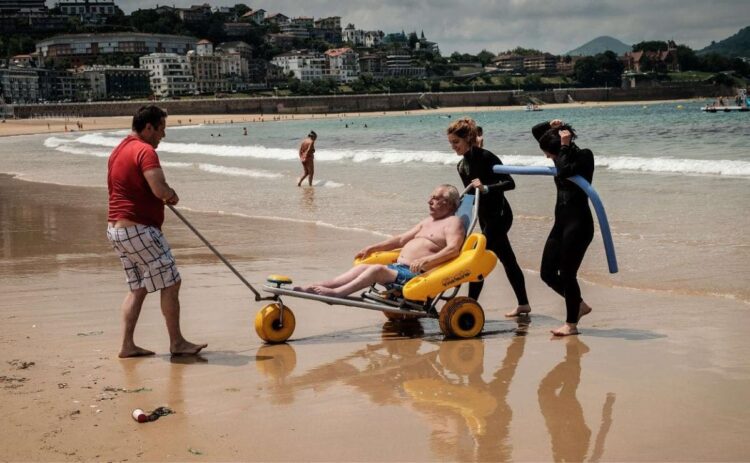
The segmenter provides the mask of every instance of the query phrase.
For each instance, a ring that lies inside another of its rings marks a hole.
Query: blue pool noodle
[[[579,175],[567,178],[578,186],[587,194],[593,205],[596,213],[601,231],[610,273],[617,273],[618,269],[613,241],[605,210],[598,193],[594,189],[589,182]],[[530,175],[548,175],[553,176],[557,174],[557,169],[554,167],[538,167],[516,166],[497,165],[493,167],[495,173],[507,174]]]

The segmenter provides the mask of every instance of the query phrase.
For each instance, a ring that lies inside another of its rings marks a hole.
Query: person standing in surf
[[[314,171],[314,158],[315,148],[314,144],[317,138],[317,133],[311,130],[307,137],[303,141],[299,149],[299,156],[303,169],[303,175],[298,179],[297,186],[301,186],[302,182],[306,177],[308,180],[308,185],[312,187]]]
[[[556,336],[579,335],[577,325],[580,319],[593,310],[583,301],[577,279],[577,273],[594,233],[593,219],[588,204],[588,197],[584,191],[567,178],[579,175],[591,183],[593,178],[594,166],[593,154],[590,150],[578,148],[573,141],[576,137],[575,130],[558,119],[538,124],[532,128],[532,132],[545,156],[553,161],[557,170],[554,180],[558,192],[555,207],[555,220],[544,248],[540,272],[541,279],[557,293],[564,297],[566,306],[566,320],[564,325],[550,331]]]
[[[531,311],[526,291],[524,275],[517,261],[509,240],[508,235],[513,219],[511,208],[503,193],[516,187],[511,175],[494,173],[493,166],[502,164],[501,160],[494,154],[487,150],[477,146],[477,125],[473,119],[464,116],[450,124],[447,130],[448,141],[457,155],[462,157],[457,166],[458,172],[465,187],[472,185],[477,193],[482,195],[479,207],[479,222],[483,233],[487,240],[487,249],[492,250],[503,265],[508,279],[515,293],[518,303],[518,307],[505,315],[511,317],[527,314]],[[477,300],[483,287],[483,281],[469,283],[469,297]]]

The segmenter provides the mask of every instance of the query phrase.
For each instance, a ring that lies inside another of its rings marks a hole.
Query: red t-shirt
[[[108,178],[109,206],[108,221],[113,222],[123,218],[139,224],[153,226],[160,229],[164,219],[164,202],[154,195],[145,179],[144,172],[154,168],[160,168],[159,158],[153,147],[133,135],[129,135],[114,149],[109,158],[108,167]]]

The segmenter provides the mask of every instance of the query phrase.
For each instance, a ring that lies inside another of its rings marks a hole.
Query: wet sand
[[[345,113],[307,114],[284,115],[264,114],[171,115],[168,119],[168,127],[204,124],[242,124],[265,123],[289,120],[325,119],[366,117],[399,116],[406,114],[417,115],[445,114],[460,115],[471,113],[497,111],[525,111],[525,106],[466,106],[421,110]],[[133,116],[117,116],[115,117],[58,117],[30,119],[8,119],[0,125],[0,136],[27,135],[33,134],[130,129]],[[597,102],[584,102],[564,104],[546,104],[539,107],[548,110],[561,108],[582,107],[590,108],[629,105],[647,105],[671,102],[676,104],[683,103],[689,100],[667,100],[661,101]]]
[[[289,344],[265,346],[253,332],[253,318],[262,305],[169,211],[164,230],[175,251],[184,281],[181,294],[183,330],[190,340],[210,344],[197,358],[169,358],[166,332],[155,295],[148,296],[136,333],[136,342],[157,352],[152,358],[117,359],[120,336],[119,305],[126,292],[121,269],[105,238],[106,192],[102,189],[36,184],[0,175],[0,293],[0,412],[4,418],[0,442],[0,461],[523,461],[747,461],[750,447],[744,435],[750,424],[750,379],[747,305],[729,299],[685,296],[584,285],[581,290],[595,311],[581,322],[582,336],[552,340],[548,330],[561,324],[564,302],[540,283],[537,273],[525,273],[533,310],[529,320],[507,320],[501,315],[513,306],[512,292],[500,271],[490,275],[481,299],[488,320],[482,338],[459,341],[444,340],[435,321],[395,325],[376,312],[287,298],[298,324]],[[249,219],[184,211],[186,215],[251,283],[260,285],[268,273],[285,273],[303,284],[349,267],[353,252],[377,238],[365,232],[346,232],[304,223]],[[134,409],[152,410],[165,405],[176,413],[140,425],[130,417]]]

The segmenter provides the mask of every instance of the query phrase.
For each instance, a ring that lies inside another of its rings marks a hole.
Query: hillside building
[[[325,55],[314,51],[303,50],[301,51],[294,51],[278,55],[271,60],[272,64],[278,66],[285,76],[292,74],[301,81],[308,82],[324,78],[326,74],[326,59]]]
[[[20,67],[12,67],[8,68],[0,68],[0,96],[6,103],[15,104],[20,104],[37,103],[39,99],[39,78],[37,73],[32,69]]]
[[[66,0],[57,2],[55,5],[63,15],[79,18],[83,23],[104,23],[106,19],[115,15],[120,11],[113,0]]]
[[[326,57],[326,77],[340,83],[348,83],[357,79],[360,75],[359,60],[358,53],[354,52],[351,48],[341,48],[337,49],[332,49],[328,50],[324,53]]]
[[[196,42],[195,37],[160,34],[152,34],[128,32],[121,33],[81,34],[58,35],[41,41],[36,44],[36,49],[42,60],[50,59],[54,61],[68,59],[75,65],[89,64],[100,55],[120,53],[140,56],[153,53],[171,53],[183,55],[195,48]]]
[[[180,95],[192,95],[196,93],[197,89],[195,81],[187,57],[173,53],[151,53],[140,58],[140,68],[150,70],[150,84],[152,92],[155,96],[164,97]]]
[[[72,73],[85,81],[87,92],[86,99],[90,101],[97,101],[148,97],[151,93],[150,80],[150,71],[146,69],[141,69],[130,66],[104,66],[97,65],[79,67]]]

